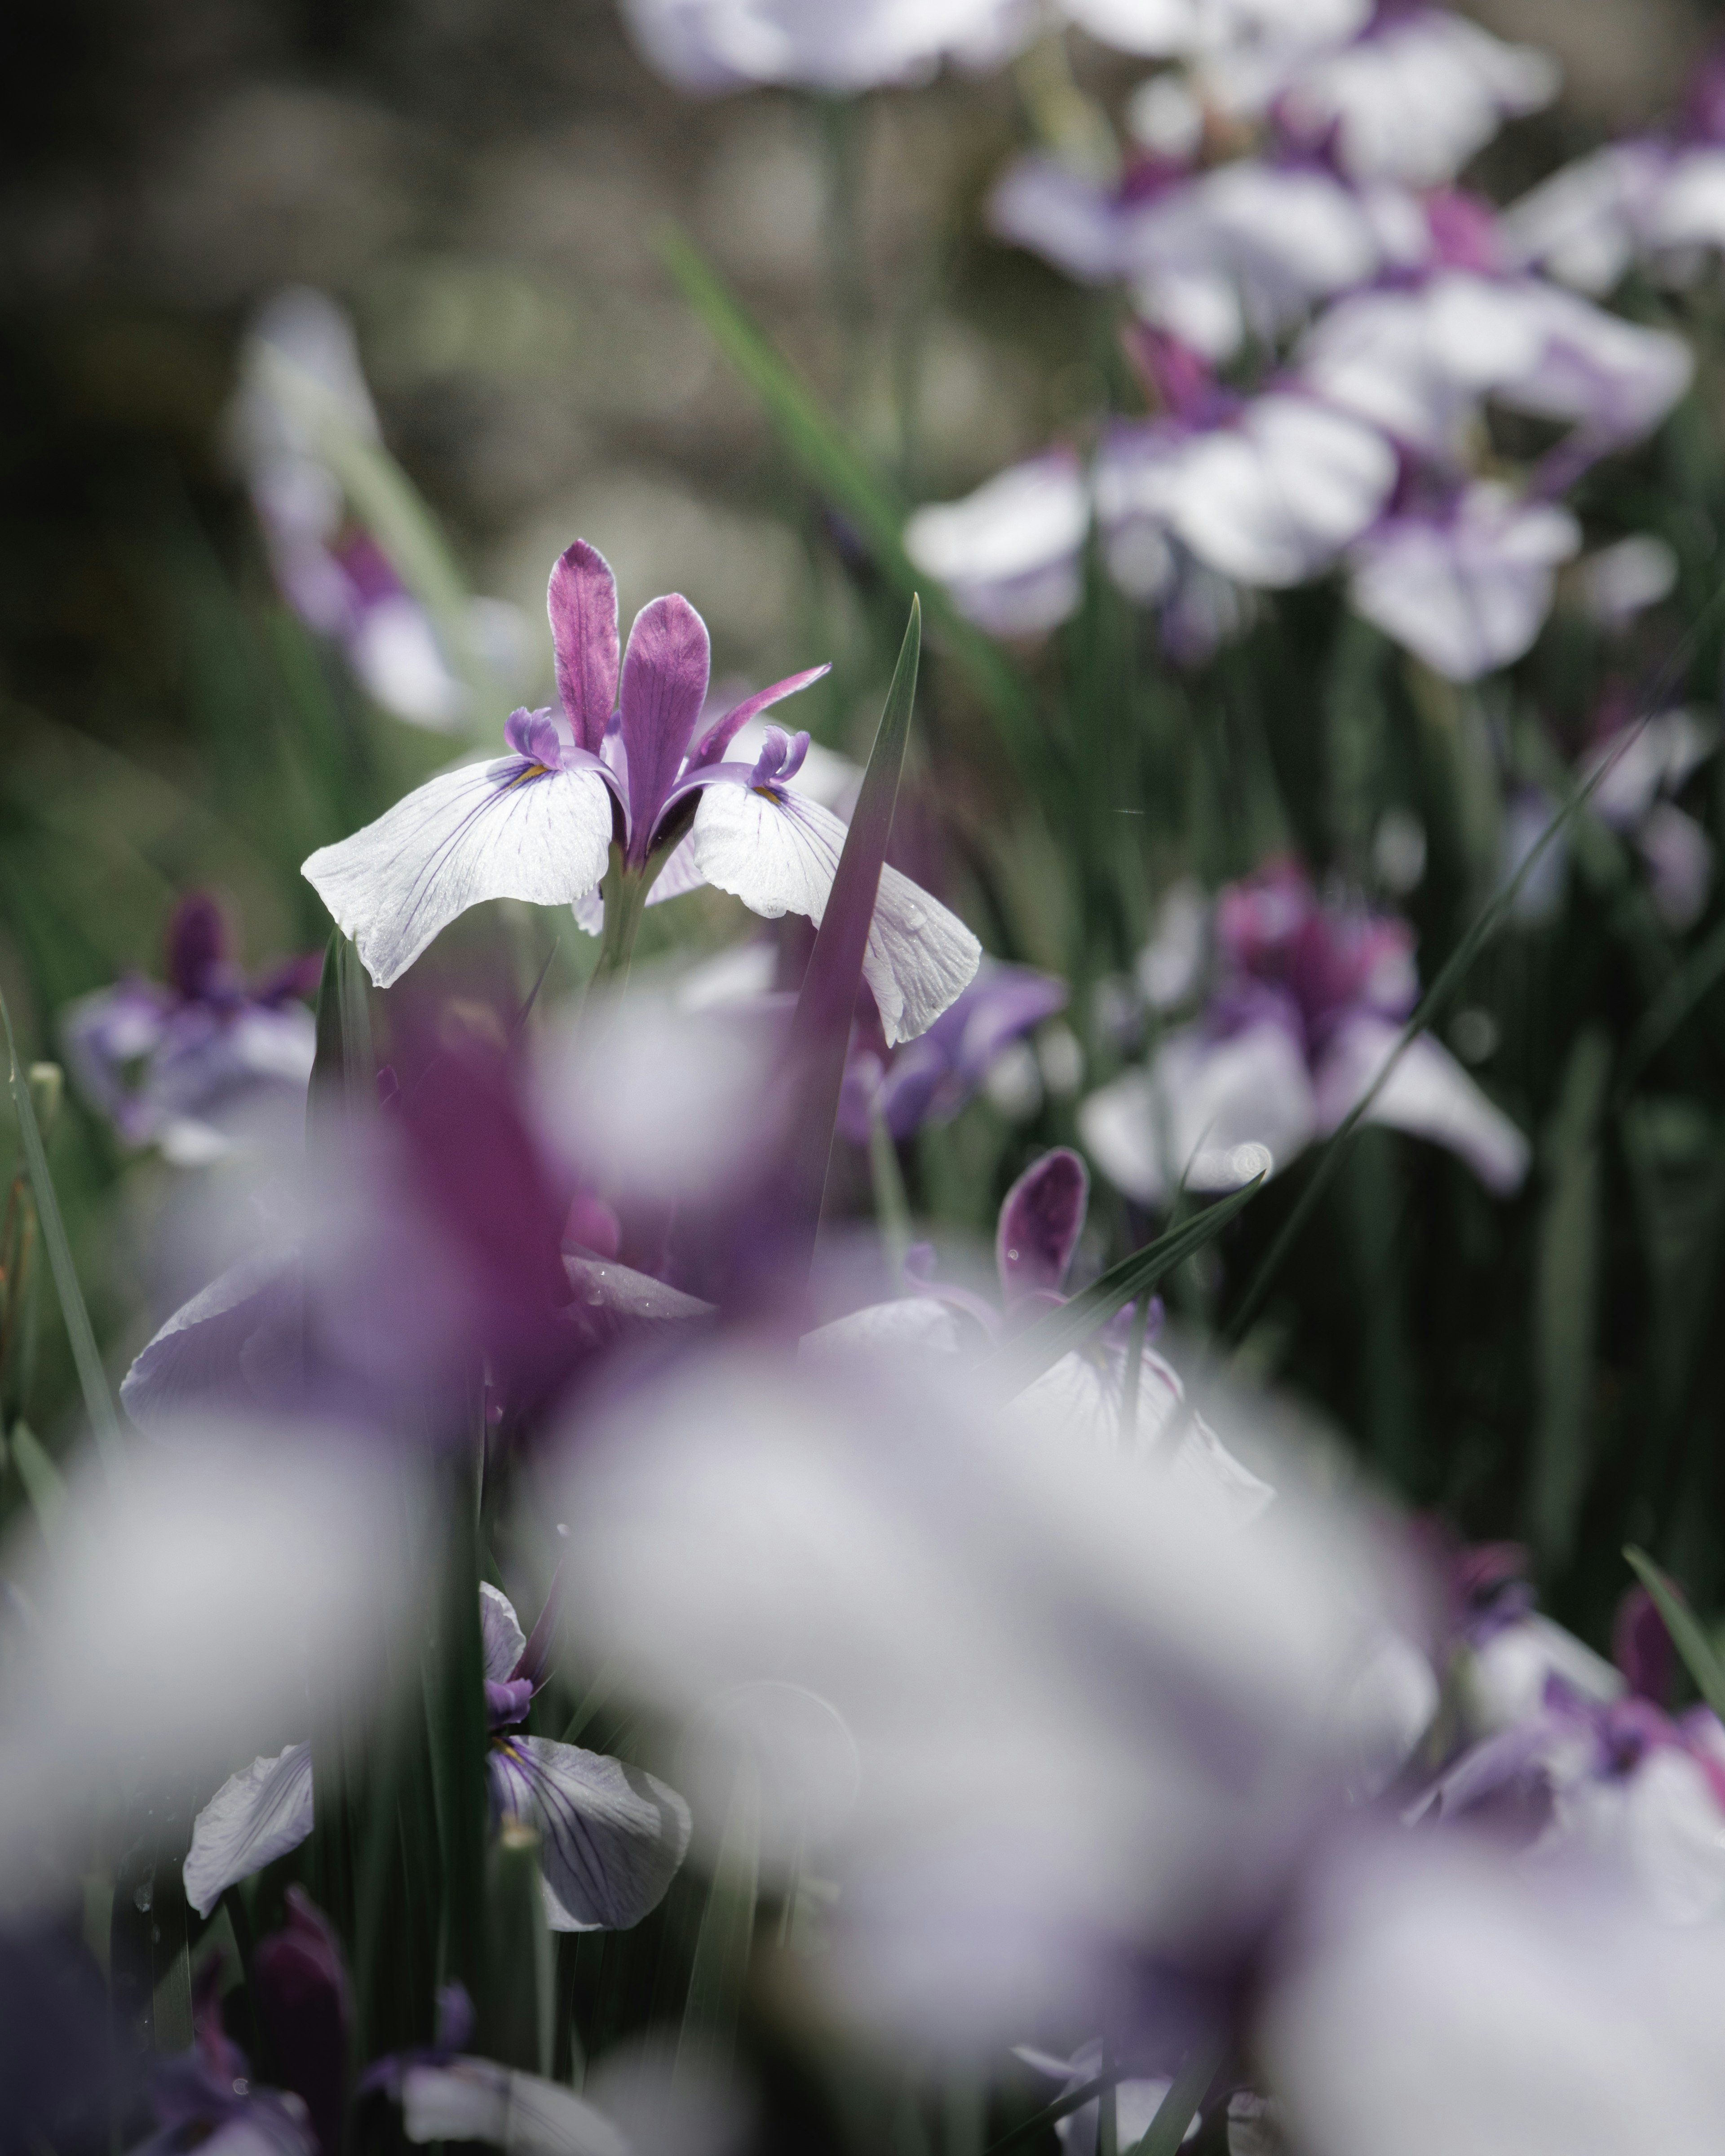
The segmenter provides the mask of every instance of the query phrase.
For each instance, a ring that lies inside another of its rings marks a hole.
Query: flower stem
[[[901,1285],[911,1242],[911,1223],[907,1196],[894,1140],[879,1106],[871,1103],[870,1113],[869,1158],[874,1204],[889,1276],[895,1289]]]
[[[604,981],[620,988],[627,984],[634,945],[652,879],[626,865],[621,848],[614,843],[602,890],[604,918],[598,962],[588,986]]]

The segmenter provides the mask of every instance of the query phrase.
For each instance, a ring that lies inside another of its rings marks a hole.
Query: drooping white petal
[[[1430,1034],[1421,1033],[1404,1050],[1367,1112],[1367,1118],[1443,1145],[1468,1164],[1487,1188],[1501,1195],[1511,1194],[1524,1180],[1531,1157],[1528,1142],[1515,1124],[1490,1101],[1445,1048]],[[1320,1128],[1334,1130],[1374,1081],[1399,1040],[1400,1028],[1381,1018],[1361,1013],[1343,1024],[1318,1065],[1316,1089]]]
[[[226,1887],[250,1876],[302,1844],[311,1835],[314,1821],[311,1749],[308,1743],[290,1746],[278,1755],[259,1758],[231,1777],[197,1815],[182,1872],[187,1900],[201,1917],[208,1917]]]
[[[837,817],[812,801],[762,788],[724,783],[705,788],[691,834],[698,865],[705,879],[768,919],[793,912],[820,924],[847,832]],[[891,865],[883,866],[864,961],[864,974],[876,1003],[889,1045],[922,1033],[969,983],[981,961],[981,945],[962,921]]]
[[[962,611],[992,633],[1002,635],[1040,634],[1068,618],[1076,607],[1080,591],[1080,558],[1089,519],[1089,491],[1076,459],[1057,450],[1009,468],[961,501],[920,508],[906,522],[903,540],[914,563],[948,586]]]
[[[1217,1040],[1194,1026],[1168,1035],[1149,1070],[1131,1070],[1090,1096],[1080,1108],[1080,1132],[1091,1158],[1116,1186],[1146,1204],[1160,1204],[1183,1178],[1188,1187],[1200,1190],[1233,1188],[1266,1166],[1281,1168],[1310,1142],[1317,1128],[1316,1103],[1301,1050],[1285,1027],[1268,1020]]]
[[[1601,296],[1617,285],[1642,244],[1666,188],[1669,153],[1662,144],[1628,141],[1609,145],[1563,167],[1509,208],[1499,228],[1512,259],[1523,266],[1539,265],[1569,286]]]
[[[511,1603],[500,1590],[485,1582],[480,1583],[481,1635],[484,1676],[488,1681],[499,1682],[509,1679],[526,1648],[526,1637]]]
[[[413,2143],[478,2141],[504,2149],[512,2156],[634,2156],[622,2134],[605,2116],[567,2088],[484,2058],[458,2056],[441,2064],[415,2061],[403,2070],[401,2084],[403,2132]]]
[[[501,1810],[537,1828],[547,1919],[553,1931],[626,1928],[639,1922],[660,1902],[686,1851],[692,1823],[684,1799],[658,1779],[612,1758],[551,1740],[512,1734],[489,1755],[494,1791]]]
[[[352,837],[312,854],[302,868],[342,931],[352,937],[375,984],[386,988],[400,977],[449,922],[475,903],[504,896],[542,904],[567,904],[595,886],[604,871],[612,832],[611,794],[593,770],[538,771],[519,757],[507,757],[438,775]]]

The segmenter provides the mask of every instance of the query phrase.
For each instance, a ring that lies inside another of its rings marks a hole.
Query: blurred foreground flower
[[[327,455],[316,418],[332,414],[345,434],[362,447],[376,447],[380,432],[351,326],[339,308],[317,290],[293,287],[278,295],[257,316],[241,351],[241,388],[232,418],[234,439],[282,594],[309,627],[339,643],[367,693],[398,718],[438,730],[452,730],[470,714],[472,694],[425,608],[407,588],[378,536],[357,511],[343,472]],[[521,631],[516,609],[499,601],[466,601],[468,639],[506,675],[514,673]]]
[[[1081,1111],[1081,1132],[1092,1157],[1117,1186],[1146,1204],[1163,1204],[1178,1184],[1201,1190],[1230,1188],[1242,1182],[1241,1149],[1257,1164],[1260,1148],[1280,1169],[1316,1138],[1336,1130],[1384,1069],[1418,996],[1410,930],[1393,917],[1322,903],[1298,865],[1281,862],[1223,891],[1215,902],[1218,977],[1202,1018],[1166,1035],[1147,1069],[1131,1071],[1090,1096]],[[1529,1164],[1528,1142],[1430,1033],[1420,1033],[1405,1048],[1368,1111],[1369,1119],[1445,1145],[1500,1195],[1517,1188]]]
[[[629,1928],[660,1902],[686,1850],[690,1831],[688,1807],[667,1785],[608,1756],[520,1732],[534,1692],[544,1681],[551,1620],[542,1620],[531,1646],[506,1597],[484,1582],[480,1591],[489,1744],[487,1764],[494,1820],[517,1820],[536,1829],[547,1924],[556,1932]],[[184,1869],[187,1901],[208,1917],[223,1890],[305,1842],[314,1825],[311,1747],[302,1743],[233,1775],[198,1815]]]
[[[745,723],[828,670],[813,668],[758,692],[694,737],[708,690],[709,641],[702,619],[680,594],[654,599],[635,620],[619,675],[616,589],[608,565],[579,540],[555,564],[548,595],[562,716],[517,710],[505,727],[511,756],[441,774],[353,837],[312,855],[304,869],[381,987],[396,981],[450,919],[488,897],[577,905],[604,882],[605,963],[624,968],[643,906],[707,882],[732,892],[766,918],[792,912],[820,921],[844,841],[845,828],[830,811],[789,787],[809,744],[770,726],[753,764],[727,761],[726,752]],[[896,870],[883,867],[864,968],[891,1042],[922,1032],[975,973],[981,946],[952,915]]]
[[[268,1137],[277,1118],[301,1110],[315,1053],[315,1026],[303,1000],[316,990],[322,962],[318,954],[285,961],[249,983],[233,955],[231,934],[214,898],[196,892],[179,901],[167,931],[165,985],[132,977],[74,1003],[60,1021],[69,1065],[81,1091],[128,1146],[157,1145],[176,1166],[202,1166],[248,1140]]]
[[[947,56],[981,66],[1000,59],[1032,20],[1024,0],[624,0],[624,15],[644,55],[675,85],[697,94],[711,94],[762,83],[794,85],[834,95],[853,94],[875,85],[930,77]]]
[[[746,1353],[701,1359],[584,1429],[566,1471],[572,1640],[605,1639],[624,1681],[670,1711],[693,1714],[685,1748],[698,1820],[724,1820],[739,1771],[758,1794],[761,1856],[773,1878],[810,1866],[839,1881],[829,1954],[812,1968],[832,2006],[934,2052],[1020,2038],[1044,2016],[1105,2031],[1142,2011],[1161,2045],[1190,2041],[1192,2005],[1175,1977],[1182,1964],[1213,1965],[1259,1927],[1295,1853],[1340,1789],[1352,1742],[1348,1695],[1376,1650],[1388,1604],[1376,1557],[1354,1523],[1279,1505],[1248,1527],[1159,1463],[1085,1443],[1026,1413],[1004,1426],[983,1409],[974,1378],[931,1356],[850,1358],[788,1370]]]
[[[975,978],[924,1034],[884,1057],[862,1040],[853,1045],[839,1111],[839,1128],[856,1142],[867,1142],[873,1117],[878,1116],[893,1139],[903,1141],[923,1126],[948,1122],[983,1087],[1028,1033],[1065,1008],[1069,995],[1065,983],[1045,973],[984,960]],[[1040,1096],[1038,1081],[1031,1099]]]

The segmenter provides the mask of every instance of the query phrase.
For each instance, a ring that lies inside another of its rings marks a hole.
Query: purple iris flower
[[[585,541],[577,541],[554,565],[547,594],[561,710],[516,711],[505,726],[509,756],[439,775],[353,837],[312,855],[304,869],[380,987],[398,979],[446,924],[473,904],[496,896],[577,906],[577,920],[593,925],[583,906],[605,880],[603,925],[613,964],[624,965],[641,906],[710,882],[770,919],[790,911],[820,921],[846,832],[838,817],[789,786],[809,748],[806,732],[793,739],[772,726],[753,763],[728,762],[726,751],[745,723],[829,670],[824,665],[789,676],[749,697],[696,737],[707,691],[710,644],[702,619],[680,594],[655,598],[635,619],[619,668],[616,585],[608,564]],[[959,921],[896,870],[883,869],[864,969],[891,1040],[911,1037],[931,1023],[974,974],[981,948]]]
[[[480,1611],[486,1712],[490,1734],[487,1760],[494,1820],[520,1820],[537,1830],[547,1920],[554,1931],[628,1928],[658,1906],[687,1851],[691,1822],[683,1798],[656,1779],[607,1756],[522,1732],[520,1727],[546,1674],[552,1636],[551,1606],[527,1640],[506,1597],[482,1583]],[[207,1916],[226,1888],[302,1844],[313,1829],[313,1791],[311,1746],[302,1743],[257,1761],[230,1779],[198,1815],[184,1871],[187,1900]]]
[[[317,954],[285,961],[249,983],[233,955],[232,939],[218,905],[208,894],[193,893],[179,902],[167,931],[165,983],[132,977],[74,1003],[60,1023],[68,1060],[79,1089],[130,1147],[156,1145],[177,1165],[199,1165],[218,1157],[272,1109],[302,1102],[315,1055],[315,1024],[302,1000],[315,991],[321,963]]]
[[[290,2092],[254,2087],[246,2056],[226,2035],[221,2018],[222,1958],[217,1953],[206,1963],[195,1984],[193,1999],[194,2042],[190,2051],[163,2063],[155,2076],[151,2095],[159,2123],[157,2130],[136,2146],[131,2156],[187,2156],[195,2148],[212,2156],[333,2156],[334,2144],[321,2143],[304,2099]]]
[[[975,1096],[1009,1050],[1037,1026],[1065,1007],[1069,995],[1065,983],[1033,969],[985,962],[973,982],[922,1035],[883,1056],[872,1045],[854,1045],[839,1103],[838,1127],[855,1142],[867,1142],[872,1119],[878,1116],[893,1138],[902,1142],[926,1124],[947,1122]]]
[[[1181,1180],[1198,1189],[1231,1188],[1266,1165],[1280,1168],[1316,1138],[1336,1129],[1384,1070],[1418,995],[1411,931],[1396,918],[1319,900],[1302,868],[1283,860],[1224,889],[1215,906],[1216,978],[1202,1017],[1164,1035],[1147,1069],[1129,1071],[1088,1098],[1081,1111],[1080,1130],[1092,1157],[1117,1185],[1146,1204],[1163,1204]],[[1432,1139],[1457,1153],[1492,1190],[1506,1194],[1518,1187],[1529,1164],[1527,1141],[1433,1036],[1422,1032],[1403,1051],[1368,1111],[1370,1119]]]

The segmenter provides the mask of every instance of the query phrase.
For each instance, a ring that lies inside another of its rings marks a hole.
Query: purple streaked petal
[[[223,1891],[299,1846],[310,1836],[313,1825],[312,1760],[309,1743],[292,1744],[278,1755],[259,1758],[229,1779],[197,1815],[182,1873],[187,1900],[201,1917],[208,1917]]]
[[[174,1312],[140,1353],[120,1386],[121,1404],[131,1420],[145,1431],[169,1429],[189,1412],[254,1411],[261,1406],[286,1403],[296,1396],[303,1372],[304,1295],[300,1258],[268,1253],[239,1261]]]
[[[1012,1186],[1000,1208],[995,1245],[996,1260],[1004,1298],[1009,1306],[1019,1296],[1040,1291],[1060,1292],[1086,1217],[1090,1176],[1082,1159],[1069,1148],[1060,1147],[1046,1153],[1023,1173]]]
[[[551,574],[547,598],[559,696],[578,746],[597,753],[617,702],[619,673],[618,606],[614,578],[605,559],[586,542],[578,539],[558,559]]]
[[[623,744],[627,752],[632,855],[643,860],[650,845],[655,826],[677,779],[706,695],[710,666],[710,643],[705,623],[681,594],[672,593],[651,601],[635,619],[624,661],[621,697]]]
[[[697,865],[706,880],[741,898],[752,910],[770,920],[791,911],[820,924],[846,835],[845,826],[830,812],[795,793],[755,788],[744,783],[710,784],[704,791],[692,833]],[[882,867],[864,962],[864,974],[874,995],[889,1046],[926,1030],[973,978],[981,958],[981,946],[961,921],[889,865]]]
[[[784,678],[746,699],[715,721],[702,736],[690,758],[690,771],[719,762],[737,732],[762,711],[809,686],[831,671],[830,661]]]
[[[663,1897],[687,1849],[691,1824],[688,1808],[680,1795],[656,1779],[612,1758],[531,1736],[511,1737],[495,1744],[489,1757],[494,1803],[499,1811],[537,1828],[548,1920],[553,1931],[629,1928],[649,1912]]]
[[[388,988],[408,968],[447,924],[475,903],[506,896],[539,904],[567,904],[596,886],[605,870],[612,836],[612,797],[592,767],[545,772],[512,756],[435,777],[352,837],[312,854],[301,870],[354,944],[376,985]]]
[[[516,1667],[526,1640],[512,1604],[499,1589],[483,1581],[480,1587],[483,1672],[487,1683],[506,1681]]]

